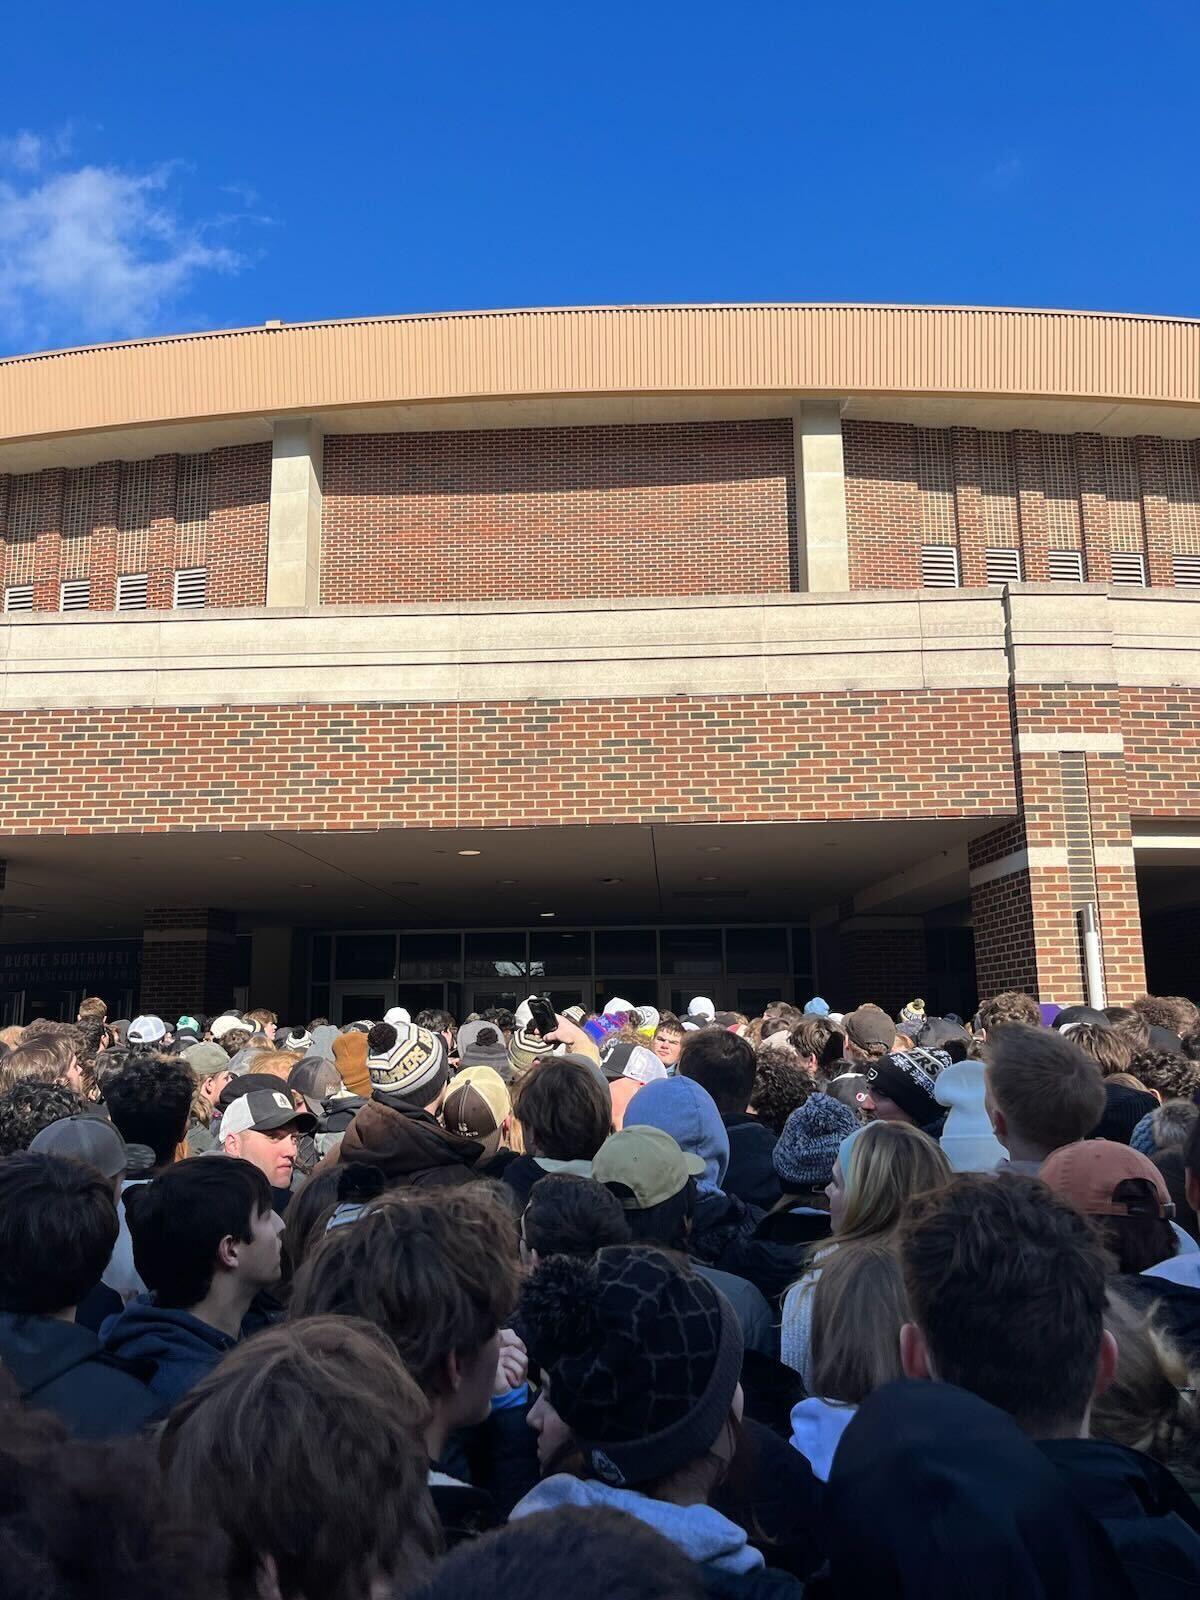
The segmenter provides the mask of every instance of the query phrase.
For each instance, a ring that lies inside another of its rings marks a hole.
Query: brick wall
[[[636,595],[782,592],[795,587],[795,521],[792,422],[758,421],[326,437],[325,441],[322,600],[327,603],[423,602]]]
[[[1181,688],[1137,688],[1119,690],[1130,810],[1135,817],[1168,818],[1200,815],[1200,690]]]
[[[1174,555],[1200,555],[1200,440],[1114,439],[1087,434],[1059,435],[1023,430],[996,432],[968,428],[932,429],[889,423],[845,421],[843,427],[852,588],[919,586],[922,545],[949,545],[958,551],[962,585],[972,587],[986,583],[986,549],[1018,549],[1025,582],[1049,581],[1051,551],[1080,551],[1087,582],[1110,582],[1113,551],[1142,556],[1149,585],[1171,586]]]
[[[993,690],[576,701],[169,709],[35,711],[0,715],[0,830],[10,833],[191,830],[209,828],[483,827],[650,821],[712,822],[844,818],[965,817],[1015,809],[1006,695]],[[922,761],[916,764],[896,760],[916,724],[922,728]]]
[[[139,997],[140,1010],[161,1016],[171,1024],[180,1014],[197,1008],[209,1014],[219,1012],[233,1000],[235,916],[227,911],[210,908],[147,910],[144,928]]]
[[[268,443],[226,447],[194,456],[163,455],[144,462],[108,462],[82,469],[49,469],[33,474],[0,476],[0,577],[3,588],[32,583],[34,611],[58,612],[64,580],[88,580],[90,610],[114,609],[119,575],[145,572],[148,609],[171,608],[176,569],[208,568],[208,606],[261,606],[265,603],[271,455]]]

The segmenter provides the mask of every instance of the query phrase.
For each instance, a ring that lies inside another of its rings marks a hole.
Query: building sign
[[[0,991],[17,991],[38,986],[81,987],[102,992],[106,983],[111,987],[137,987],[141,949],[139,941],[96,941],[82,944],[49,944],[0,947]]]

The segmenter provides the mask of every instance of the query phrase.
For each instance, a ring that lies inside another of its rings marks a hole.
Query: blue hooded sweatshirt
[[[119,1314],[105,1321],[100,1331],[105,1350],[122,1359],[153,1364],[154,1371],[146,1386],[161,1403],[166,1411],[216,1365],[223,1354],[237,1343],[237,1339],[195,1318],[187,1311],[156,1306],[152,1294],[136,1298]]]
[[[700,1084],[689,1078],[677,1076],[647,1084],[632,1098],[624,1118],[624,1126],[651,1126],[670,1134],[684,1151],[698,1156],[705,1161],[705,1172],[697,1180],[697,1193],[702,1196],[722,1193],[730,1155],[729,1136],[714,1100]]]

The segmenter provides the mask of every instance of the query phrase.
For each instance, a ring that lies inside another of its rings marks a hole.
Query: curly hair
[[[1150,1049],[1137,1053],[1132,1058],[1129,1070],[1146,1088],[1159,1094],[1164,1101],[1174,1099],[1190,1100],[1200,1084],[1200,1064],[1175,1053]]]
[[[185,1136],[192,1104],[194,1081],[191,1071],[178,1057],[135,1053],[127,1061],[121,1070],[106,1080],[105,1099],[112,1122],[125,1141],[149,1146],[154,1151],[156,1166],[170,1161],[176,1147]]]
[[[794,1052],[788,1048],[768,1047],[759,1050],[756,1059],[754,1080],[749,1099],[749,1109],[777,1134],[781,1134],[791,1112],[806,1102],[812,1093],[823,1087],[823,1083],[804,1070]]]
[[[1004,991],[989,999],[981,1001],[978,1010],[979,1025],[984,1032],[990,1034],[998,1027],[1015,1023],[1036,1027],[1041,1026],[1041,1012],[1037,1001],[1025,991]]]
[[[0,1157],[26,1150],[37,1133],[52,1123],[86,1110],[86,1101],[62,1083],[24,1080],[0,1095]]]
[[[1190,1000],[1182,996],[1154,996],[1146,994],[1132,1002],[1131,1009],[1141,1016],[1150,1027],[1161,1027],[1180,1038],[1200,1028],[1200,1009]]]

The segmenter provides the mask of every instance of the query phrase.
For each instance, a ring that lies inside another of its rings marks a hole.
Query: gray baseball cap
[[[29,1146],[31,1152],[67,1157],[87,1164],[97,1169],[104,1177],[112,1179],[125,1173],[128,1164],[125,1143],[111,1123],[93,1112],[82,1112],[59,1120],[46,1126],[36,1134]]]

